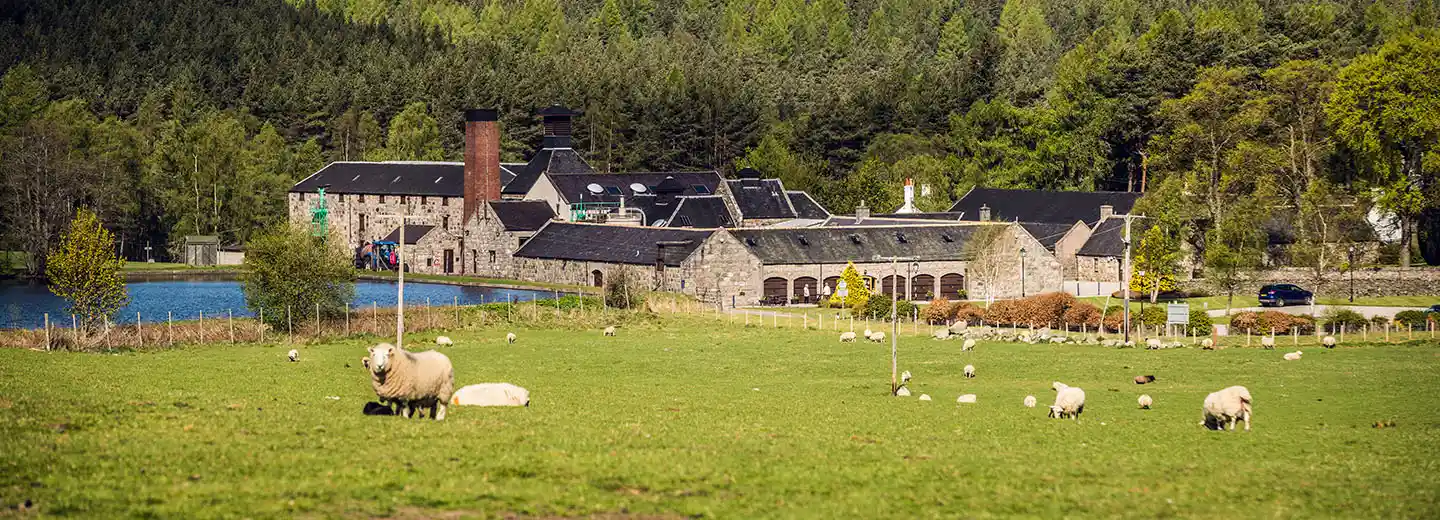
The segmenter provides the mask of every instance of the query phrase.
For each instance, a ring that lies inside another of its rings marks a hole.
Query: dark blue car
[[[1264,286],[1259,290],[1258,298],[1261,306],[1283,306],[1294,303],[1308,304],[1313,303],[1313,293],[1292,284],[1273,284]]]

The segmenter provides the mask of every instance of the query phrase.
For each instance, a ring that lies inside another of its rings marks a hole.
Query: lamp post
[[[1349,302],[1354,303],[1354,278],[1353,274],[1355,269],[1355,248],[1353,244],[1348,247],[1348,254],[1349,288]]]
[[[1022,298],[1026,296],[1026,276],[1025,261],[1027,254],[1027,250],[1023,247],[1019,249],[1019,254],[1021,262],[1021,272],[1020,270],[1022,286]]]
[[[898,293],[892,291],[892,307],[890,315],[892,326],[891,336],[892,344],[892,379],[891,394],[895,395],[899,388],[898,375],[898,350],[897,346],[898,338],[898,330],[897,303]],[[897,261],[904,261],[911,262],[919,259],[916,257],[883,257],[876,254],[872,259],[877,262],[888,260],[892,262],[892,288],[895,286],[894,279],[898,274],[897,265]]]

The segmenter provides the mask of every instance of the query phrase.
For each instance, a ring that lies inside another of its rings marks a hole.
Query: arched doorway
[[[599,269],[591,271],[592,285],[596,287],[603,287],[604,279],[603,273]]]
[[[800,277],[793,280],[792,301],[803,303],[813,303],[817,301],[820,293],[818,284],[816,279],[812,277]]]
[[[963,299],[959,297],[960,291],[965,290],[965,279],[963,275],[955,273],[948,273],[940,277],[940,295],[952,300]]]
[[[788,283],[788,279],[781,277],[772,277],[764,280],[763,285],[763,293],[764,303],[771,304],[782,304],[787,303]]]
[[[882,284],[881,293],[891,297],[899,291],[903,296],[905,284],[905,277],[896,275],[886,275],[882,280]]]
[[[936,297],[934,293],[935,289],[934,285],[935,279],[932,275],[922,274],[914,276],[911,280],[911,300],[930,300]]]
[[[831,276],[825,278],[823,282],[825,287],[829,288],[831,295],[837,290],[840,277],[836,276]]]

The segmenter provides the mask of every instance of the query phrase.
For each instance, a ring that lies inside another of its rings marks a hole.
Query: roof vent
[[[756,246],[756,244],[755,240],[751,237],[747,237],[746,236],[745,241],[748,246]]]
[[[850,240],[855,244],[858,245],[862,243],[859,235],[854,233],[853,233],[849,235]]]
[[[908,243],[908,241],[902,232],[896,232],[894,233],[896,240],[900,243]]]
[[[636,193],[643,193],[647,191],[647,187],[643,184],[639,183],[631,183],[630,188]]]
[[[949,243],[953,243],[954,241],[952,237],[948,234],[941,234],[941,237],[943,241]]]
[[[441,177],[437,177],[434,182],[436,184],[437,184],[443,180],[443,176]]]
[[[587,189],[590,193],[598,195],[604,193],[604,190],[602,186],[596,183],[591,183],[587,185]]]
[[[392,181],[392,184],[399,182],[401,178],[400,176],[396,176]]]
[[[360,177],[361,176],[357,174],[352,178],[352,182],[357,182]]]
[[[802,234],[803,235],[798,235],[797,239],[800,244],[806,246],[810,245],[810,244],[807,238]]]

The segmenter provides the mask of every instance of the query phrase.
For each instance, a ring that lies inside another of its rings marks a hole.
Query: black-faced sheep
[[[1220,430],[1226,427],[1233,431],[1237,421],[1245,420],[1245,431],[1250,430],[1252,413],[1252,399],[1248,389],[1242,386],[1232,386],[1210,394],[1204,399],[1202,424],[1212,430]]]

